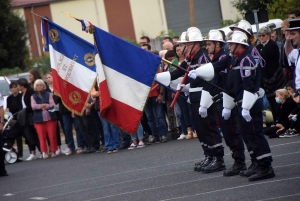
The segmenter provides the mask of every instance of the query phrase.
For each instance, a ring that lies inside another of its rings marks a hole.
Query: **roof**
[[[35,6],[39,5],[50,4],[52,2],[59,1],[63,1],[61,0],[12,0],[12,4],[11,2],[12,7],[24,7]]]

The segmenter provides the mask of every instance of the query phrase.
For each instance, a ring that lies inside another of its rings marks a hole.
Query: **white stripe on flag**
[[[99,54],[96,54],[95,57],[96,69],[98,77],[98,84],[105,80],[106,80],[106,78],[104,74],[103,67],[103,65],[99,56]]]
[[[75,63],[75,64],[68,79],[67,80],[68,83],[70,83],[76,87],[88,93],[89,93],[93,83],[96,77],[96,72],[95,72],[76,62]],[[62,56],[63,54],[55,50],[52,46],[53,45],[49,45],[49,50],[51,57],[50,56],[51,64],[51,68],[55,69],[60,77],[65,80],[66,80],[68,72],[70,65],[73,60],[64,56]],[[60,58],[63,58],[62,62],[60,63]],[[58,69],[58,65],[59,63],[59,67]]]
[[[142,111],[150,89],[148,86],[135,80],[104,65],[104,70],[111,98],[112,98],[130,106],[140,111]]]

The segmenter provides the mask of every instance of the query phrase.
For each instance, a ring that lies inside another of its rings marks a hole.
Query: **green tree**
[[[279,18],[283,20],[286,19],[287,19],[288,15],[289,12],[293,10],[300,9],[300,1],[298,0],[277,0],[272,3],[273,4],[268,4],[267,6],[269,18],[271,19],[275,18]]]
[[[175,36],[179,36],[177,33],[170,29],[169,28],[168,32],[164,31],[159,32],[161,33],[155,38],[162,38],[168,36],[172,38]]]
[[[274,0],[236,0],[234,1],[233,2],[233,6],[237,8],[237,9],[242,15],[246,13],[248,11],[250,11],[258,9],[262,9],[266,8],[267,4],[272,4]]]
[[[18,67],[22,69],[26,68],[25,60],[28,59],[29,52],[26,44],[27,38],[27,30],[25,22],[18,15],[13,12],[10,3],[12,2],[9,0],[0,0],[0,19],[1,23],[0,30],[0,69],[5,68],[11,68]]]
[[[237,0],[233,1],[233,6],[243,15],[248,11],[263,9],[267,9],[268,13],[269,19],[279,18],[282,19],[286,19],[288,14],[291,10],[299,9],[300,7],[300,1],[298,0]]]

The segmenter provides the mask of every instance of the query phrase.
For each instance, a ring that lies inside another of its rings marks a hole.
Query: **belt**
[[[198,87],[194,88],[189,88],[189,92],[191,93],[192,92],[197,92],[202,91],[203,87]]]

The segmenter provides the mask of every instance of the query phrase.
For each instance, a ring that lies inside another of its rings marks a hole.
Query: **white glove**
[[[199,114],[200,114],[202,118],[206,118],[207,116],[207,108],[202,106],[200,106],[199,110]]]
[[[223,116],[225,120],[228,120],[230,118],[231,114],[231,110],[227,108],[223,108],[222,113],[222,118]]]
[[[253,119],[252,118],[250,115],[250,111],[246,109],[243,109],[242,111],[242,115],[247,122],[249,122]]]
[[[193,70],[189,71],[189,72],[188,76],[193,79],[196,79],[197,77],[197,71],[196,70]]]
[[[189,91],[188,86],[187,88],[185,84],[180,84],[180,82],[177,86],[177,91],[186,92],[188,92]]]

